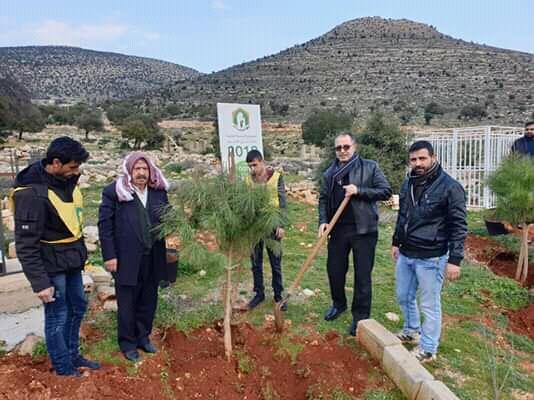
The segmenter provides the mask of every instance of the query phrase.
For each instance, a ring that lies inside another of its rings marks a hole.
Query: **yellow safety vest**
[[[53,244],[71,243],[76,241],[83,237],[83,196],[78,186],[76,186],[73,192],[73,202],[65,202],[52,190],[48,188],[48,199],[56,210],[60,218],[72,235],[66,238],[52,241],[41,240],[41,242]],[[15,192],[31,188],[32,187],[19,187],[12,190],[9,196],[9,207],[14,212],[14,201],[13,196]]]
[[[279,207],[278,184],[280,173],[276,171],[274,171],[270,179],[265,183],[269,191],[271,199],[271,204],[276,207]],[[252,185],[257,183],[253,181],[250,175],[247,175],[245,179],[246,183]]]

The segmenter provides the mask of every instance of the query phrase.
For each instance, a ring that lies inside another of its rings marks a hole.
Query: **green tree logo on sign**
[[[250,125],[249,120],[249,113],[243,109],[239,108],[232,112],[232,123],[235,128],[240,131],[244,131],[248,129]]]

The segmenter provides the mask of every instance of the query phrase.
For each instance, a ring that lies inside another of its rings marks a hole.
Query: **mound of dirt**
[[[375,364],[353,346],[342,345],[338,333],[330,333],[323,337],[314,333],[301,337],[279,336],[269,328],[255,329],[246,323],[234,328],[234,358],[232,362],[226,362],[221,334],[218,325],[197,330],[188,335],[172,329],[165,332],[156,341],[161,350],[154,356],[144,356],[138,366],[137,373],[129,374],[124,366],[103,365],[99,371],[86,371],[83,378],[64,378],[51,373],[49,361],[11,355],[0,358],[0,399],[75,399],[156,399],[169,398],[192,399],[289,399],[328,398],[337,390],[356,397],[369,389],[393,385]]]
[[[514,279],[517,267],[518,256],[512,253],[490,238],[474,235],[468,235],[465,242],[465,251],[468,258],[480,263],[485,264],[497,275],[504,276]],[[527,279],[525,284],[528,288],[534,286],[534,263],[530,263]]]
[[[534,304],[530,304],[530,305],[517,311],[511,312],[508,313],[509,325],[512,331],[518,334],[528,336],[534,341]]]

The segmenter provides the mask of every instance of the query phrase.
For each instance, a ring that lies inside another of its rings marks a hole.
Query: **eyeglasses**
[[[352,146],[353,145],[349,145],[345,144],[346,145],[341,145],[335,146],[335,151],[337,152],[344,151],[348,151]]]

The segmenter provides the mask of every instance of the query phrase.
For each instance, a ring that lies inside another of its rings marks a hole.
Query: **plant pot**
[[[497,221],[485,219],[484,221],[489,235],[492,236],[500,235],[504,235],[509,233],[502,221]]]

